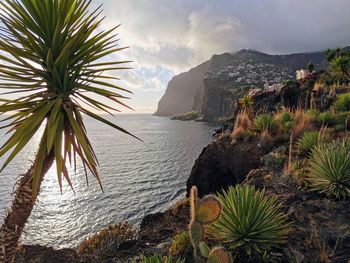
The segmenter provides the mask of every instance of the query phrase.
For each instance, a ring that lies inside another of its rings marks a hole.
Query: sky
[[[105,30],[121,24],[117,30],[120,39],[119,45],[130,47],[108,58],[119,60],[124,59],[133,61],[130,65],[133,69],[112,73],[121,79],[119,85],[128,89],[134,93],[126,103],[134,108],[135,112],[143,112],[152,113],[156,110],[158,102],[164,93],[169,81],[175,75],[185,71],[211,58],[212,55],[227,52],[234,52],[244,48],[254,49],[273,54],[280,54],[317,51],[350,45],[350,36],[349,32],[350,24],[350,0],[92,0],[92,9],[103,3],[103,15],[107,17],[100,27]],[[120,110],[128,112],[125,108]]]
[[[124,57],[134,61],[130,65],[134,68],[125,72],[115,72],[122,77],[121,85],[130,89],[134,92],[131,100],[126,102],[138,112],[154,112],[161,97],[164,93],[168,82],[173,76],[189,69],[209,59],[214,54],[237,51],[243,48],[249,48],[274,54],[319,51],[329,48],[350,45],[350,18],[349,14],[350,6],[350,0],[219,0],[96,0],[95,4],[102,3],[106,20],[103,25],[107,28],[119,24],[120,44],[131,47],[119,54],[117,58]]]

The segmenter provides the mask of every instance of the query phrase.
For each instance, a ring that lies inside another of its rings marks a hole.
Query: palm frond
[[[1,22],[0,33],[0,89],[11,90],[4,93],[23,94],[15,99],[0,99],[0,114],[9,114],[0,128],[8,128],[12,134],[0,149],[0,157],[9,152],[9,156],[3,166],[3,170],[32,138],[41,125],[45,126],[35,162],[33,185],[35,195],[39,185],[43,160],[48,154],[53,153],[56,161],[58,181],[61,188],[63,178],[72,186],[66,165],[67,161],[71,164],[73,159],[74,167],[78,156],[81,160],[85,171],[89,170],[97,180],[102,187],[97,169],[98,161],[88,137],[82,114],[87,115],[124,133],[131,134],[124,129],[114,124],[92,111],[91,108],[102,113],[112,114],[118,110],[115,105],[130,108],[120,100],[128,98],[120,93],[132,93],[111,81],[118,80],[107,73],[117,70],[128,69],[124,65],[131,61],[103,61],[105,57],[125,49],[117,46],[117,35],[115,31],[118,26],[109,30],[101,30],[100,26],[104,19],[100,17],[101,11],[101,6],[91,12],[87,11],[92,0],[5,0],[0,3],[0,18]]]

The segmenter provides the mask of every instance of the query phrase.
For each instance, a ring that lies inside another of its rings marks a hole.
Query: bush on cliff
[[[218,220],[217,220],[207,228],[208,235],[216,240],[228,245],[232,249],[242,248],[246,254],[251,255],[253,251],[262,253],[285,243],[289,230],[289,226],[286,215],[280,211],[281,206],[274,197],[269,197],[265,196],[265,191],[255,190],[255,187],[246,185],[246,186],[237,185],[236,187],[230,187],[227,191],[222,194],[218,194],[218,198],[222,205],[222,212]]]

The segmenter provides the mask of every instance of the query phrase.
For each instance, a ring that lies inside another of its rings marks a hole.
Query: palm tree
[[[350,57],[344,54],[337,57],[333,60],[330,63],[330,72],[334,79],[338,84],[348,83],[350,79]]]
[[[77,158],[80,158],[86,174],[89,170],[102,187],[97,169],[98,161],[87,135],[83,120],[83,115],[89,116],[127,134],[131,134],[95,113],[98,111],[113,114],[115,103],[127,107],[120,99],[127,98],[117,92],[130,92],[112,83],[116,78],[105,73],[114,70],[125,69],[124,63],[129,61],[115,61],[103,59],[107,56],[121,50],[116,44],[115,28],[106,31],[100,30],[99,26],[104,18],[100,18],[101,6],[92,12],[87,11],[92,0],[2,0],[0,4],[1,35],[0,44],[0,88],[6,89],[4,94],[13,93],[18,95],[16,99],[1,98],[0,114],[6,114],[2,128],[8,128],[11,135],[0,149],[0,155],[9,154],[2,168],[2,171],[37,132],[40,126],[44,128],[33,165],[21,178],[17,186],[11,209],[7,211],[4,222],[0,228],[0,262],[11,262],[20,236],[37,198],[44,176],[54,161],[56,161],[58,182],[62,192],[62,181],[65,180],[72,186],[66,163],[76,166]]]

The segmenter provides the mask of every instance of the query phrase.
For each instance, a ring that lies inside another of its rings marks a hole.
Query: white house
[[[301,80],[307,78],[310,74],[309,70],[305,69],[299,69],[301,70],[297,70],[296,73],[296,78],[297,80]]]

